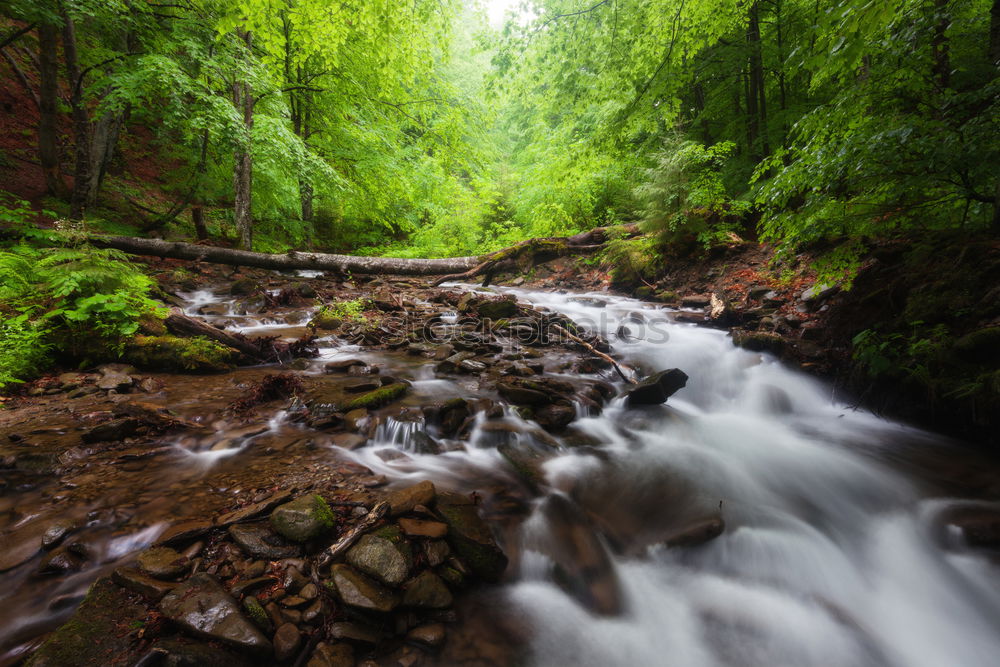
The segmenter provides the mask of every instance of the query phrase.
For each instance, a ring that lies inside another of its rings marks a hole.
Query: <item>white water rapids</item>
[[[553,581],[550,557],[553,528],[538,511],[522,526],[522,556],[515,581],[506,593],[534,627],[530,661],[541,666],[681,665],[686,667],[733,665],[964,667],[995,665],[1000,661],[1000,580],[987,557],[960,544],[945,546],[934,528],[934,518],[949,502],[930,498],[902,474],[879,462],[886,449],[901,439],[930,440],[931,436],[833,402],[828,387],[768,357],[735,348],[724,332],[669,322],[669,313],[636,301],[602,294],[575,301],[560,294],[501,289],[595,328],[612,342],[616,358],[646,371],[679,367],[690,376],[689,383],[663,406],[627,412],[618,398],[599,416],[576,421],[576,430],[590,436],[612,460],[569,448],[545,465],[546,482],[555,489],[588,487],[601,479],[603,503],[634,502],[652,523],[679,510],[670,486],[679,484],[706,506],[720,506],[727,527],[721,537],[692,548],[655,547],[611,560],[624,597],[624,613],[604,617],[587,611]],[[408,459],[386,462],[372,453],[378,446],[358,451],[359,461],[391,477],[458,479],[467,471],[507,465],[494,449],[475,448],[436,456],[408,453]],[[410,428],[381,430],[382,445],[404,448]],[[615,337],[624,322],[632,334]]]

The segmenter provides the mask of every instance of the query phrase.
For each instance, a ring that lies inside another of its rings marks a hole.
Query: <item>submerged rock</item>
[[[656,405],[664,403],[671,396],[686,385],[688,377],[683,371],[675,368],[659,372],[647,377],[641,382],[627,391],[625,403],[627,408],[641,405]]]
[[[411,511],[418,505],[428,506],[433,503],[437,492],[432,482],[426,480],[414,485],[396,490],[390,494],[387,500],[390,506],[390,516],[397,516]]]
[[[476,507],[469,499],[453,494],[441,494],[438,499],[437,510],[448,525],[447,543],[469,566],[476,575],[487,581],[495,582],[499,580],[508,565],[508,559],[496,543],[489,528],[479,515]]]
[[[187,631],[196,635],[219,641],[255,654],[265,654],[271,651],[271,643],[250,620],[243,615],[238,604],[212,576],[204,573],[198,573],[166,595],[158,606],[162,614]]]

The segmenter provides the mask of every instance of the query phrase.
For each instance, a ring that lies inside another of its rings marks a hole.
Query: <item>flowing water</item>
[[[564,436],[549,436],[508,408],[499,419],[477,421],[465,447],[446,442],[444,454],[421,453],[427,427],[416,409],[381,423],[373,444],[347,455],[391,481],[431,479],[445,489],[482,492],[494,500],[517,488],[518,519],[497,524],[512,564],[500,594],[509,612],[524,617],[530,630],[530,662],[537,665],[779,665],[932,667],[994,665],[1000,655],[1000,579],[990,553],[970,548],[940,517],[973,501],[960,499],[962,475],[992,476],[999,467],[958,445],[836,402],[827,386],[767,356],[736,349],[724,332],[673,322],[669,311],[629,299],[601,294],[571,295],[500,288],[523,300],[567,315],[611,340],[614,357],[643,372],[677,367],[688,373],[689,383],[664,405],[627,410],[618,398],[596,416],[581,403],[578,419]],[[8,647],[31,636],[30,627],[60,620],[89,581],[129,553],[150,543],[178,510],[161,502],[163,494],[185,495],[211,470],[240,469],[279,433],[302,432],[277,413],[265,429],[233,435],[226,423],[198,443],[177,439],[164,444],[169,454],[134,466],[137,489],[121,491],[122,504],[145,507],[146,523],[102,541],[104,567],[40,584],[22,573],[5,573],[0,638]],[[333,337],[321,340],[321,357],[303,372],[316,374],[331,358],[362,356],[413,382],[412,405],[481,394],[474,380],[436,379],[431,364],[342,345]],[[189,295],[189,311],[247,332],[295,336],[303,318],[266,321],[244,314],[206,290]],[[527,484],[496,447],[505,442],[540,454],[542,479]],[[693,546],[663,546],[678,530],[721,518],[726,528],[718,538]],[[83,515],[92,508],[81,503],[62,510]]]

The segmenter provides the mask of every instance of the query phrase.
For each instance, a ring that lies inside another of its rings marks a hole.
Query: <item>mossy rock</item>
[[[761,352],[769,352],[775,354],[780,354],[784,351],[786,343],[783,337],[778,334],[760,331],[754,331],[750,332],[743,330],[735,329],[732,331],[733,343],[737,346],[750,351]]]
[[[512,317],[516,315],[518,311],[518,307],[516,301],[509,299],[499,299],[497,300],[485,300],[478,302],[475,306],[478,313],[483,319],[498,320]]]
[[[493,539],[492,533],[479,515],[476,506],[449,494],[439,494],[437,509],[441,517],[448,525],[447,542],[452,549],[469,567],[474,574],[485,581],[494,582],[499,580],[507,566],[509,560]]]
[[[257,281],[251,278],[241,278],[231,283],[229,292],[233,296],[248,296],[258,292],[258,285]]]
[[[83,602],[70,619],[49,637],[26,664],[31,667],[61,667],[67,665],[134,665],[146,650],[128,633],[123,633],[121,629],[135,623],[140,628],[147,612],[145,605],[137,602],[135,596],[106,578],[97,581],[91,588]]]
[[[1000,361],[1000,327],[994,326],[974,331],[963,336],[955,342],[954,347],[957,354],[965,361],[978,364],[993,363]]]
[[[636,298],[643,299],[651,299],[654,295],[654,291],[651,287],[643,285],[643,286],[638,287],[634,290],[634,294]]]
[[[360,395],[348,401],[340,407],[341,411],[346,412],[360,408],[373,409],[386,405],[396,400],[405,394],[410,387],[409,383],[401,382],[396,382]]]
[[[139,329],[143,334],[153,336],[164,336],[168,333],[163,319],[153,314],[148,313],[141,316],[139,320]]]
[[[308,326],[311,328],[319,330],[330,331],[340,328],[343,324],[343,320],[327,310],[321,310],[314,315]]]
[[[658,292],[655,296],[658,301],[666,303],[672,303],[680,301],[680,297],[677,292],[670,290],[665,290]]]
[[[203,337],[182,338],[168,335],[160,336],[148,336],[140,335],[133,338],[126,348],[122,358],[127,362],[144,369],[174,372],[217,372],[231,369],[238,355],[238,351]]]
[[[327,502],[320,496],[315,494],[298,498],[274,509],[270,516],[270,522],[275,531],[294,542],[305,542],[311,539],[318,537],[334,527],[334,516]]]

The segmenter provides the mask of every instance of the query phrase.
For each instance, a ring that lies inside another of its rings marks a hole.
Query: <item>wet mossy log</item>
[[[483,255],[440,259],[417,259],[382,257],[365,257],[337,254],[291,251],[284,254],[261,253],[203,245],[133,237],[93,236],[91,242],[96,246],[116,249],[132,254],[279,270],[318,270],[342,273],[442,276],[436,283],[452,280],[468,279],[485,274],[488,282],[495,272],[509,268],[525,268],[562,256],[592,252],[601,248],[608,237],[609,228],[600,227],[574,236],[530,239],[507,248]],[[635,225],[627,225],[622,228],[626,236],[639,233]]]

